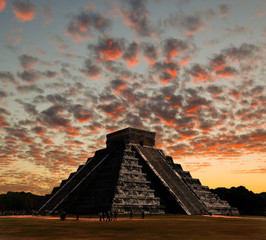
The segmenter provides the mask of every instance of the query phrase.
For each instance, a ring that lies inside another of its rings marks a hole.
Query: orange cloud
[[[110,39],[109,39],[107,43],[107,44],[106,48],[103,48],[99,49],[99,51],[103,56],[106,61],[109,61],[114,60],[120,57],[121,55],[121,49],[120,49],[118,44]]]
[[[181,60],[180,59],[179,64],[180,66],[184,67],[192,60],[189,58],[185,58]]]
[[[0,12],[3,11],[6,5],[6,4],[5,0],[0,0]]]
[[[137,66],[139,63],[138,59],[138,55],[134,56],[135,57],[125,59],[127,63],[127,66],[130,68],[134,66]]]
[[[16,0],[13,5],[13,11],[18,21],[21,22],[29,21],[33,20],[35,16],[37,13],[37,7],[28,0],[23,1],[19,0]]]

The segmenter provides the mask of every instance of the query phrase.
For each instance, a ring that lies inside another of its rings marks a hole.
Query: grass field
[[[25,239],[29,240],[36,239],[110,239],[124,240],[137,239],[147,240],[152,239],[200,239],[204,240],[211,239],[228,240],[249,239],[256,240],[254,239],[266,240],[266,218],[240,218],[218,217],[175,215],[166,215],[164,216],[147,216],[144,220],[137,216],[132,219],[125,217],[120,217],[118,221],[106,222],[99,222],[97,218],[80,218],[79,222],[73,218],[69,218],[65,221],[60,221],[59,218],[35,217],[0,217],[0,240],[11,239]]]

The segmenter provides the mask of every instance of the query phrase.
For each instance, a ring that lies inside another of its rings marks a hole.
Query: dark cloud
[[[0,81],[4,84],[2,85],[6,85],[10,83],[11,83],[16,85],[16,81],[14,75],[10,72],[6,71],[2,71],[1,73],[0,71]]]
[[[231,57],[232,59],[236,59],[241,60],[253,57],[255,57],[258,52],[260,49],[259,47],[253,44],[246,43],[242,43],[239,47],[232,46],[223,50],[222,49],[222,53],[226,55],[227,57]]]
[[[0,90],[0,100],[2,97],[2,99],[7,97],[9,95],[5,92]]]
[[[174,28],[179,28],[186,36],[191,37],[197,32],[204,29],[204,24],[200,18],[200,17],[195,15],[193,16],[188,15],[183,12],[179,12],[177,13],[170,13],[164,22],[164,23],[166,26],[170,26]]]
[[[45,71],[41,73],[42,75],[43,76],[49,79],[53,78],[57,76],[58,76],[59,73],[58,73],[54,71],[46,70],[48,71]]]
[[[32,128],[32,131],[41,136],[43,136],[46,131],[47,130],[43,127],[39,126]]]
[[[70,112],[73,112],[73,114],[76,120],[80,122],[87,122],[93,118],[93,114],[92,110],[90,110],[86,108],[79,104],[77,104],[75,105],[70,108]]]
[[[127,84],[128,83],[124,80],[120,79],[114,79],[116,80],[112,80],[110,83],[111,87],[115,90],[117,91],[122,88],[124,88]]]
[[[222,17],[224,17],[228,16],[231,6],[228,4],[222,4],[218,6],[219,11]]]
[[[186,51],[189,47],[188,43],[182,40],[174,38],[171,38],[167,39],[162,42],[162,46],[164,53],[165,54],[167,58],[171,60],[175,55],[179,55],[182,52]]]
[[[174,62],[156,62],[153,66],[152,68],[155,74],[159,76],[159,80],[165,83],[169,81],[173,81],[178,76],[179,66]]]
[[[124,39],[106,38],[100,38],[98,44],[96,45],[90,44],[88,45],[88,49],[93,51],[96,55],[98,59],[96,59],[102,61],[100,60],[110,61],[118,59],[121,55],[124,50],[125,46]]]
[[[81,72],[85,74],[87,76],[91,78],[99,77],[99,76],[101,73],[101,68],[95,63],[93,63],[93,61],[89,59],[87,59],[84,64],[84,68],[80,70],[82,71]]]
[[[225,31],[227,33],[230,35],[244,34],[250,32],[251,28],[246,26],[235,25],[234,27],[226,28]]]
[[[72,18],[69,24],[68,25],[66,34],[71,37],[72,37],[73,41],[78,42],[80,42],[86,39],[90,39],[92,35],[92,30],[96,30],[99,32],[103,33],[107,31],[107,30],[111,28],[111,21],[100,14],[99,13],[83,11],[84,12],[81,12],[77,15],[72,16]]]
[[[207,87],[207,91],[213,95],[217,95],[221,93],[222,93],[222,87],[213,85]]]
[[[39,59],[35,57],[28,55],[22,54],[24,55],[19,56],[19,60],[21,65],[24,69],[25,70],[27,70],[33,68],[39,61]]]
[[[238,71],[233,67],[229,66],[228,66],[224,67],[224,68],[217,71],[216,70],[216,75],[224,78],[229,77],[235,77],[233,76],[237,75]]]
[[[36,14],[37,14],[38,10],[35,4],[31,3],[31,1],[27,0],[14,0],[13,3],[13,11],[17,19],[17,20],[21,22],[30,21],[34,19]]]
[[[138,44],[135,42],[131,42],[133,43],[130,43],[128,47],[126,49],[123,55],[123,59],[127,62],[128,66],[130,67],[138,65]]]
[[[189,74],[191,75],[194,82],[207,81],[213,80],[213,77],[210,75],[209,70],[206,66],[198,64],[193,64],[191,68],[188,71]]]
[[[149,12],[146,7],[147,0],[130,0],[125,2],[126,7],[121,9],[120,10],[122,14],[125,19],[125,24],[135,30],[138,35],[146,37],[147,36],[151,36],[154,32],[153,27],[150,22],[149,20],[150,16]]]
[[[110,117],[110,120],[119,120],[117,119],[122,118],[124,112],[126,112],[125,106],[120,103],[121,102],[116,101],[108,104],[100,104],[97,108],[101,110],[107,115]]]
[[[11,115],[11,113],[7,110],[4,108],[0,107],[0,114]]]
[[[41,72],[34,70],[25,70],[27,71],[19,72],[17,73],[18,77],[19,77],[24,81],[30,84],[35,83],[40,79],[42,75]]]
[[[158,57],[158,49],[156,45],[151,43],[145,43],[147,42],[143,43],[142,44],[143,54],[144,56],[150,64],[154,64]]]
[[[32,85],[18,86],[16,88],[19,93],[29,93],[33,92],[42,93],[45,91],[37,86],[38,85],[33,84]]]
[[[19,77],[25,82],[31,84],[33,84],[39,81],[42,77],[50,79],[55,77],[59,74],[56,72],[48,70],[43,72],[37,70],[29,69],[27,70],[22,71],[24,72],[19,72],[17,73],[18,77]]]
[[[38,120],[47,124],[50,126],[55,128],[60,127],[68,127],[70,124],[70,120],[63,116],[62,113],[65,109],[64,107],[57,105],[55,105],[48,108],[48,109],[41,112],[38,116]]]
[[[50,102],[54,104],[63,104],[61,105],[67,106],[70,102],[70,101],[61,95],[59,94],[50,94],[46,96],[46,99]]]
[[[34,105],[30,103],[25,103],[24,101],[17,99],[16,102],[21,103],[19,104],[23,105],[25,111],[31,115],[34,116],[36,116],[38,112],[36,109],[35,105]]]

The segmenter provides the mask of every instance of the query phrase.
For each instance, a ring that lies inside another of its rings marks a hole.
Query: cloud
[[[53,12],[52,8],[48,5],[44,5],[42,8],[41,12],[42,16],[43,24],[46,25],[50,24],[53,20],[54,16],[53,17]]]
[[[24,69],[25,70],[33,68],[39,61],[38,58],[28,55],[22,54],[24,55],[19,56],[19,60],[21,65]]]
[[[219,12],[222,18],[223,17],[224,18],[228,16],[231,6],[228,4],[221,4],[218,6]]]
[[[90,78],[99,78],[99,77],[101,73],[101,69],[98,65],[94,63],[89,59],[87,59],[84,64],[84,68],[82,69],[81,70],[82,74],[83,73]]]
[[[117,94],[121,94],[125,88],[128,84],[129,83],[121,79],[116,79],[111,81],[111,86],[114,90],[114,93]]]
[[[50,39],[51,44],[59,51],[61,52],[65,52],[69,47],[65,42],[64,39],[60,36],[56,34],[55,34],[51,36]]]
[[[229,34],[227,35],[232,35],[232,34],[234,35],[243,34],[247,33],[251,31],[251,28],[246,26],[235,25],[234,27],[227,28],[226,27],[225,32]]]
[[[38,10],[35,4],[32,3],[28,0],[15,0],[13,3],[13,11],[16,17],[19,22],[32,21],[37,13],[38,11]]]
[[[7,110],[4,108],[0,107],[0,114],[11,115],[11,113]]]
[[[266,172],[266,168],[261,167],[261,168],[254,169],[244,170],[235,170],[234,173],[239,174],[265,174]]]
[[[16,87],[18,88],[16,88],[19,93],[25,94],[35,92],[39,93],[43,93],[45,91],[37,86],[38,85],[32,84],[32,85],[18,86]]]
[[[246,43],[242,43],[239,47],[232,46],[222,50],[222,53],[229,57],[233,59],[241,60],[253,57],[255,57],[258,52],[260,49],[259,47],[253,44]]]
[[[166,82],[172,81],[176,78],[178,74],[179,68],[178,64],[177,64],[174,62],[156,62],[152,67],[155,73],[155,75],[158,75],[159,80],[163,83],[168,83]]]
[[[6,92],[0,90],[0,99],[6,98],[8,96]]]
[[[170,13],[166,19],[164,21],[165,26],[170,26],[174,28],[179,28],[181,32],[187,36],[187,37],[191,37],[195,35],[195,33],[204,29],[205,29],[205,26],[203,22],[200,18],[200,17],[195,15],[191,16],[184,13],[184,12],[181,11],[177,13]]]
[[[108,104],[101,104],[97,107],[101,110],[113,120],[117,120],[121,118],[122,118],[124,112],[126,112],[126,111],[125,107],[121,105],[121,103],[116,101]]]
[[[148,10],[146,9],[146,5],[147,1],[145,0],[130,0],[125,3],[126,7],[122,9],[120,9],[120,11],[125,20],[125,24],[135,30],[137,34],[144,37],[151,36],[154,32],[153,28],[149,20],[150,14]]]
[[[158,57],[159,53],[158,54],[158,49],[155,45],[155,44],[150,43],[146,43],[146,42],[141,44],[144,56],[147,61],[150,65],[153,65],[156,61]]]
[[[179,39],[174,38],[170,38],[165,40],[162,42],[162,47],[165,55],[170,62],[173,58],[173,57],[178,55],[182,52],[185,52],[188,48],[189,46],[187,42]]]
[[[67,28],[66,35],[71,37],[74,42],[81,42],[85,40],[89,40],[91,38],[93,29],[99,31],[97,32],[103,33],[110,29],[112,24],[110,20],[104,17],[100,14],[99,13],[83,11],[84,12],[81,12],[77,15],[73,15],[71,20]]]
[[[41,136],[43,136],[44,135],[46,131],[44,127],[38,126],[33,128],[32,127],[32,131]]]
[[[97,56],[98,54],[98,60],[102,60],[109,61],[115,60],[121,57],[122,53],[122,52],[124,49],[124,41],[123,39],[107,38],[101,38],[96,46],[91,44],[88,47],[89,49],[94,51]]]
[[[42,76],[44,76],[46,78],[50,79],[55,77],[59,75],[60,74],[54,71],[46,70],[48,71],[41,72]]]
[[[18,77],[19,77],[25,82],[30,84],[35,83],[40,79],[42,75],[41,76],[41,72],[33,70],[26,70],[22,72],[19,72],[17,73]]]
[[[0,80],[4,86],[5,87],[10,83],[14,84],[15,85],[17,84],[14,76],[11,72],[6,71],[2,71],[1,73],[0,71]]]
[[[62,127],[66,127],[66,128],[70,126],[70,120],[65,117],[62,113],[64,112],[65,108],[61,106],[57,105],[54,105],[45,110],[40,113],[39,113],[38,117],[39,121],[40,121],[46,124],[51,127],[55,128]]]
[[[138,59],[138,44],[136,42],[132,42],[132,44],[131,42],[125,51],[123,55],[123,59],[127,62],[128,67],[130,67],[137,66],[139,62]]]
[[[16,101],[21,104],[23,105],[25,111],[32,116],[36,116],[38,112],[36,109],[35,105],[34,105],[30,103],[26,103],[21,100],[17,99]]]
[[[211,75],[206,67],[202,65],[198,64],[194,64],[188,71],[188,72],[191,76],[193,81],[195,82],[199,82],[204,81],[204,82],[214,80],[213,76],[211,76]]]
[[[4,10],[6,5],[6,1],[4,0],[0,0],[0,12]]]
[[[78,122],[87,122],[93,118],[93,116],[92,111],[86,108],[79,104],[75,105],[70,109],[70,111],[71,113],[72,111],[75,118]]]
[[[17,45],[22,40],[22,36],[23,28],[18,28],[11,30],[7,35],[7,37],[8,41],[14,43],[12,44]]]

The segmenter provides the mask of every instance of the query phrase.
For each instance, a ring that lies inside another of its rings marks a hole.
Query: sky
[[[101,0],[95,1],[75,0],[0,0],[0,193],[11,191],[24,191],[42,195],[48,193],[80,165],[85,163],[88,157],[92,157],[96,150],[105,148],[106,134],[128,127],[156,132],[156,147],[162,149],[195,178],[199,178],[202,184],[212,188],[221,187],[244,186],[256,193],[266,191],[266,153],[265,94],[266,72],[265,68],[266,44],[266,2],[262,0],[203,0]]]

